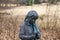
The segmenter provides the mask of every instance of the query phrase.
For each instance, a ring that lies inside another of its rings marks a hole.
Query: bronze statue
[[[36,11],[32,10],[30,11],[29,11],[25,19],[23,24],[20,26],[20,30],[19,37],[21,40],[35,40],[40,39],[41,35],[40,31],[39,31],[38,27],[35,22],[36,20],[37,18],[38,20],[38,15]]]

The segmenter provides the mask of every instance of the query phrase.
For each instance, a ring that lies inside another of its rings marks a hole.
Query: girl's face
[[[33,18],[29,18],[29,23],[31,24],[35,23],[36,19]]]

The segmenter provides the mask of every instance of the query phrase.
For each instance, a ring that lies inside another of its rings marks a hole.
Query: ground
[[[40,16],[40,14],[48,14],[48,13],[51,14],[51,13],[54,14],[55,12],[58,12],[58,15],[60,13],[60,5],[49,5],[48,7],[47,4],[33,5],[33,6],[18,6],[18,7],[15,6],[15,7],[10,7],[9,6],[4,9],[4,6],[3,9],[2,8],[0,8],[1,9],[0,12],[7,12],[7,13],[13,14],[13,15],[26,15],[28,11],[30,11],[30,10],[36,10]],[[4,9],[4,10],[3,10]],[[58,10],[58,11],[57,11]]]

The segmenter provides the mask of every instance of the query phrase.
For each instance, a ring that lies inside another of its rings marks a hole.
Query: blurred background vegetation
[[[51,4],[56,4],[56,2],[60,2],[60,0],[0,0],[0,4],[3,3],[7,4],[7,3],[11,4],[9,3],[16,4],[27,5],[32,5],[33,3],[36,4],[47,3],[47,2]]]
[[[27,13],[28,12],[28,10],[32,10],[34,8],[35,9],[39,12],[40,15],[39,16],[38,20],[36,22],[39,28],[41,33],[41,39],[38,40],[60,40],[60,0],[0,0],[0,40],[21,40],[19,39],[19,29],[20,29],[20,26],[24,21],[26,15],[19,15],[24,13]],[[44,8],[46,12],[44,12]],[[44,14],[40,14],[40,13],[44,13]],[[44,4],[44,3],[46,3]],[[11,10],[9,11],[9,10]],[[18,13],[19,13],[19,14]],[[17,14],[18,14],[18,15]]]

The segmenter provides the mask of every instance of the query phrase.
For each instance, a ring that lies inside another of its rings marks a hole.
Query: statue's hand
[[[41,34],[40,33],[36,33],[36,37],[35,35],[36,39],[40,39]]]

